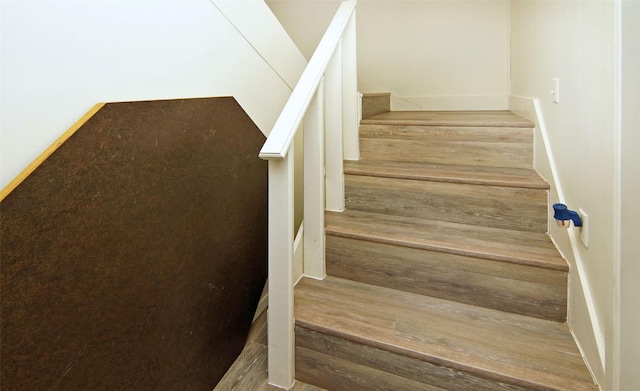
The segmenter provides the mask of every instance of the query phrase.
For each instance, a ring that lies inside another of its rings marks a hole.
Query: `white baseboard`
[[[583,356],[592,373],[603,373],[605,366],[605,359],[606,349],[603,329],[596,314],[593,293],[586,275],[583,261],[577,248],[579,240],[574,229],[557,228],[555,224],[549,224],[549,235],[565,259],[569,262],[571,273],[569,280],[569,310],[568,323]],[[549,197],[550,203],[565,202],[564,195],[557,171],[545,124],[539,103],[536,99],[514,96],[509,96],[509,110],[535,123],[534,144],[534,167],[550,185]],[[554,217],[549,209],[548,219],[551,223]]]

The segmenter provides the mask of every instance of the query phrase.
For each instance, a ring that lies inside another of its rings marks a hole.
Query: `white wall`
[[[616,159],[614,110],[615,82],[615,64],[614,3],[602,1],[541,1],[516,1],[512,2],[511,39],[511,83],[513,95],[539,99],[542,116],[547,129],[551,150],[558,176],[558,191],[571,209],[582,208],[589,216],[589,248],[584,247],[579,240],[574,240],[572,249],[565,232],[551,228],[551,234],[571,264],[569,323],[573,329],[595,375],[604,390],[613,390],[613,376],[616,327],[614,320],[615,239],[614,235],[616,220],[614,216]],[[551,103],[552,78],[560,78],[560,104]],[[537,168],[551,180],[544,165],[537,161]]]
[[[310,60],[316,48],[338,8],[341,2],[340,0],[305,0],[301,1],[283,0],[265,0],[268,5],[307,60]],[[359,2],[358,7],[362,4]]]
[[[128,1],[124,0],[71,1],[51,0],[46,2],[24,1],[1,1],[1,39],[0,178],[0,189],[5,186],[59,136],[97,102],[220,96],[234,96],[264,133],[270,130],[291,91],[283,77],[273,70],[209,0]],[[298,51],[289,63],[296,64],[304,63]],[[262,1],[251,1],[243,4],[267,8]]]
[[[291,39],[278,20],[263,0],[209,0],[219,9],[238,31],[260,55],[288,86],[292,91],[306,66],[307,61]]]
[[[416,1],[360,0],[357,7],[358,61],[359,88],[361,92],[392,92],[392,110],[481,109],[506,109],[508,105],[509,85],[509,50],[510,2],[477,0],[461,1]],[[339,3],[335,0],[319,1],[302,1],[268,0],[269,5],[302,52],[309,58],[320,39]]]

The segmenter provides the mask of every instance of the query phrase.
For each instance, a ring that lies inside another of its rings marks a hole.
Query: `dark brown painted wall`
[[[266,277],[267,163],[256,157],[265,138],[232,97],[107,104],[0,203],[1,287],[1,390],[212,390],[242,347]]]

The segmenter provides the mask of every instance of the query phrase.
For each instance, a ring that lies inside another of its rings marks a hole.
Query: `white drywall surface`
[[[219,96],[234,96],[261,130],[268,133],[291,92],[285,80],[268,64],[209,0],[179,0],[133,1],[122,0],[72,1],[52,0],[43,2],[7,0],[0,3],[1,48],[0,169],[0,188],[4,187],[48,146],[98,102],[168,99]],[[265,6],[263,2],[247,2],[246,6]]]
[[[595,376],[604,390],[612,390],[616,327],[614,315],[615,273],[616,220],[614,209],[616,203],[615,184],[617,151],[615,137],[615,60],[616,43],[614,23],[614,3],[602,1],[512,1],[511,68],[512,94],[539,100],[546,127],[551,151],[555,161],[559,185],[563,190],[565,202],[571,210],[583,209],[589,216],[589,249],[577,241],[572,250],[561,240],[557,240],[564,255],[575,252],[580,272],[580,286],[589,288],[588,300],[589,314],[580,306],[573,303],[579,293],[575,289],[570,297],[569,322],[582,347]],[[554,78],[559,78],[560,102],[554,104],[551,92]],[[597,345],[588,341],[595,330]],[[553,228],[550,235],[557,235]],[[574,267],[572,277],[576,276]]]
[[[356,10],[359,90],[363,92],[391,92],[393,110],[507,109],[508,105],[510,66],[509,62],[510,2],[477,0],[467,1],[418,1],[360,0]],[[340,2],[335,0],[307,1],[267,0],[269,5],[305,56],[309,59]]]

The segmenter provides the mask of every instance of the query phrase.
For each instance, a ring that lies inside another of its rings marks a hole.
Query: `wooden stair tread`
[[[361,124],[382,124],[405,125],[457,126],[475,126],[479,127],[492,126],[518,127],[525,128],[534,128],[534,123],[509,111],[390,111],[362,120]]]
[[[361,160],[359,161],[344,161],[344,168],[345,174],[394,178],[459,183],[538,189],[548,190],[549,186],[535,170],[518,168],[463,165],[440,164],[417,162]]]
[[[370,285],[328,276],[323,281],[304,279],[297,285],[295,293],[295,317],[297,326],[338,337],[415,359],[449,367],[526,388],[550,390],[596,390],[566,324],[542,320]]]
[[[345,237],[448,253],[559,270],[568,272],[568,264],[558,253],[550,239],[546,234],[470,225],[431,220],[403,217],[360,211],[347,210],[340,213],[326,211],[325,218],[326,234]]]

